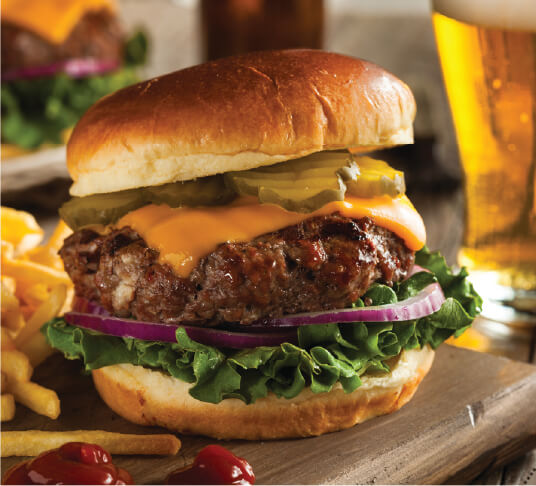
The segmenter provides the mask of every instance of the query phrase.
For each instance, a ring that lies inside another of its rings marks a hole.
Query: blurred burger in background
[[[144,63],[148,44],[143,33],[139,32],[127,39],[119,22],[117,3],[113,0],[3,0],[1,7],[1,64],[2,158],[40,147],[44,144],[60,144],[66,141],[70,129],[88,108],[103,96],[137,81],[135,67]]]

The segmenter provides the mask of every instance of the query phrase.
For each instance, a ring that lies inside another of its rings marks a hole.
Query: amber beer
[[[464,242],[459,255],[460,264],[467,266],[474,275],[474,282],[483,297],[497,301],[505,301],[522,311],[529,311],[521,317],[526,321],[536,321],[536,135],[536,3],[532,0],[511,0],[507,2],[496,0],[434,0],[433,22],[448,96],[454,121],[465,178],[466,214]]]
[[[203,39],[203,54],[206,61],[231,55],[260,50],[294,48],[321,48],[323,40],[324,10],[324,0],[201,0],[201,20]]]

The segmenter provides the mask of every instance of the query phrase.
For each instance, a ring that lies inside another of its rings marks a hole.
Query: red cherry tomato
[[[251,466],[245,459],[238,457],[223,447],[216,445],[209,445],[199,452],[192,465],[172,473],[167,477],[167,484],[172,485],[182,485],[186,484],[197,485],[217,484],[224,485],[253,485],[255,482],[255,476]]]
[[[3,478],[2,484],[80,484],[113,485],[133,484],[133,480],[128,472],[113,465],[111,455],[98,445],[77,442],[65,443],[59,448],[45,452],[35,458],[16,465],[8,470]]]

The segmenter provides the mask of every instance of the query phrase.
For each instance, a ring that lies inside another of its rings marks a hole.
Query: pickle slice
[[[252,170],[228,173],[224,176],[228,186],[241,195],[258,196],[260,203],[274,203],[294,212],[311,212],[332,201],[342,201],[347,193],[359,197],[367,198],[385,195],[394,197],[405,192],[405,186],[403,173],[392,168],[385,162],[367,157],[354,158],[348,151],[328,151],[312,154],[302,158]]]
[[[302,197],[308,193],[301,189],[287,189],[262,187],[259,191],[259,199],[264,203],[271,203],[279,205],[290,211],[297,212],[312,212],[322,207],[330,202],[335,201],[343,200],[345,188],[343,187],[329,189],[323,188],[312,190],[307,198]],[[343,186],[342,181],[339,181],[340,186]]]
[[[142,188],[104,194],[98,194],[80,198],[75,197],[63,205],[59,210],[60,216],[74,231],[88,225],[99,224],[105,225],[114,223],[127,213],[149,204],[166,204],[171,207],[190,206],[201,206],[222,205],[232,200],[237,194],[225,184],[223,176],[219,175],[191,181],[171,183],[158,186]]]
[[[142,188],[145,195],[145,200],[155,204],[166,204],[171,207],[190,206],[208,206],[224,204],[233,199],[236,195],[234,191],[226,186],[223,175],[216,175],[190,181],[171,183],[152,187]]]
[[[396,170],[389,166],[386,162],[368,157],[359,157],[357,161],[360,171],[360,175],[355,179],[345,180],[347,188],[347,193],[357,197],[369,198],[384,195],[394,197],[405,193],[405,181],[403,172]]]
[[[333,151],[316,153],[302,158],[252,170],[226,173],[225,177],[228,185],[241,195],[257,196],[261,203],[271,203],[279,205],[290,211],[299,212],[311,212],[332,201],[339,201],[344,200],[346,190],[345,179],[357,178],[360,170],[349,152],[339,152]]]
[[[106,194],[100,194],[79,198],[74,198],[61,207],[60,216],[74,231],[86,225],[100,224],[105,225],[114,223],[127,213],[148,204],[166,204],[171,207],[224,205],[238,195],[258,197],[259,202],[276,204],[290,211],[307,213],[315,211],[331,201],[343,201],[346,194],[366,198],[384,195],[394,197],[405,192],[404,174],[392,168],[385,162],[367,157],[355,157],[347,151],[324,151],[298,159],[260,168],[217,175],[186,182],[179,182]]]
[[[59,215],[71,229],[75,231],[84,226],[94,224],[99,224],[106,225],[117,220],[125,214],[144,205],[143,192],[137,189],[113,193],[101,194],[84,197],[74,197],[63,205],[59,210]]]

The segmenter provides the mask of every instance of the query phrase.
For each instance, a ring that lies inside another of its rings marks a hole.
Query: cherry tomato
[[[192,465],[172,473],[167,477],[167,484],[174,485],[192,484],[193,485],[215,484],[228,485],[253,485],[255,482],[255,476],[251,466],[245,459],[238,457],[223,447],[216,445],[209,445],[199,452]]]
[[[113,485],[133,484],[133,480],[128,472],[113,465],[111,455],[98,445],[77,442],[65,443],[59,448],[44,452],[35,458],[16,465],[8,470],[3,478],[3,484],[80,484]]]

